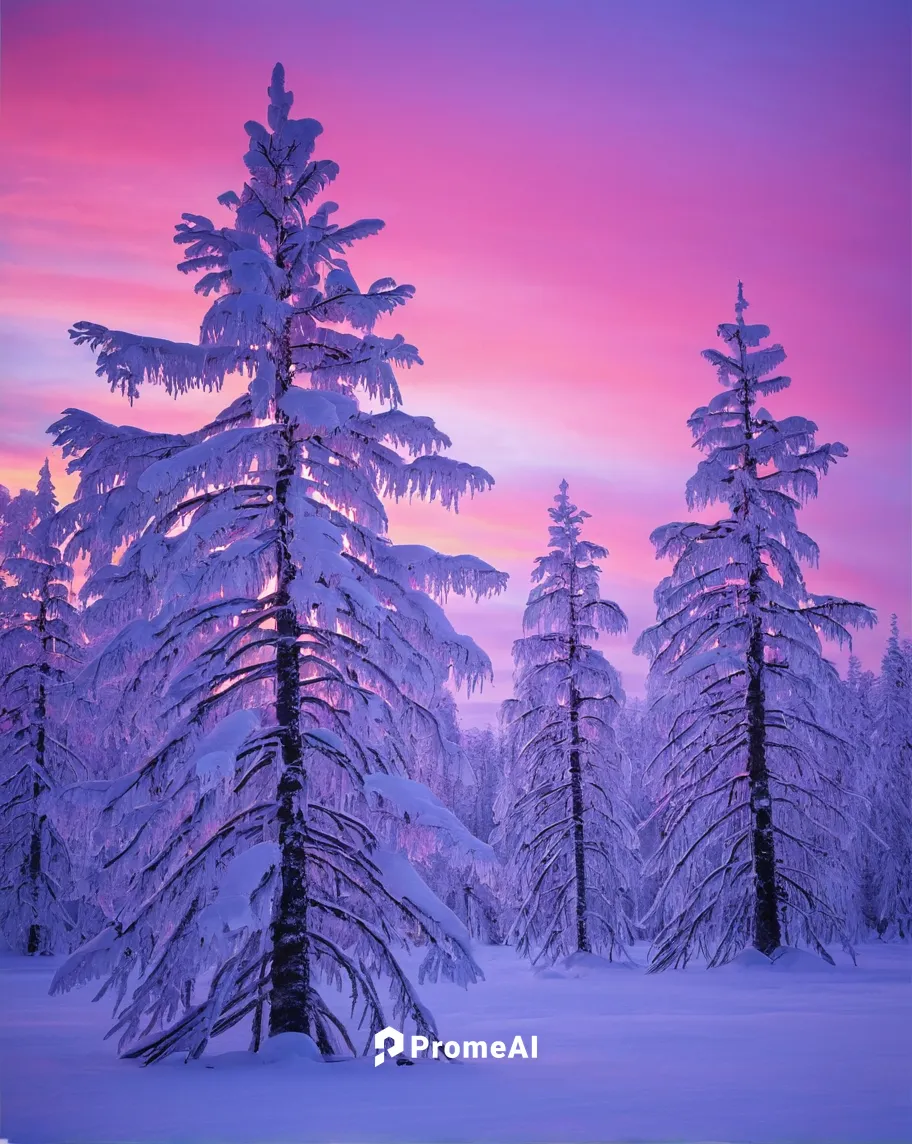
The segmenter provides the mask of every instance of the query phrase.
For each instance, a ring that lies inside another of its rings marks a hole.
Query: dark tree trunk
[[[46,640],[46,608],[43,598],[38,613],[37,624],[42,651],[35,711],[35,756],[38,769],[33,780],[32,796],[33,804],[32,831],[30,842],[28,873],[36,920],[30,925],[27,940],[27,953],[32,956],[41,951],[42,942],[42,928],[38,920],[39,887],[42,867],[42,835],[45,817],[40,813],[40,797],[46,788],[39,775],[46,772],[46,758],[47,678],[49,674]]]
[[[575,603],[576,583],[576,553],[571,539],[569,555],[570,565],[568,589],[569,593],[568,603],[570,626],[568,657],[570,680],[569,714],[571,739],[570,744],[569,769],[571,789],[571,810],[573,827],[577,946],[579,951],[590,952],[587,918],[587,897],[584,822],[584,809],[579,722],[580,697],[573,678],[578,644],[578,626]]]
[[[754,886],[752,929],[753,947],[769,956],[781,945],[781,934],[776,881],[776,862],[772,806],[767,758],[766,701],[764,686],[764,642],[762,618],[759,613],[760,601],[759,583],[764,572],[760,554],[760,536],[753,536],[752,571],[748,585],[748,603],[751,626],[747,657],[748,686],[746,699],[748,738],[748,777]],[[740,365],[744,379],[741,394],[744,431],[743,467],[756,477],[757,461],[753,453],[752,399],[747,380],[747,362],[745,348],[739,336]],[[746,499],[736,514],[746,524],[750,517],[750,505]]]
[[[38,885],[40,877],[42,854],[41,835],[41,820],[37,812],[37,807],[40,796],[44,788],[40,780],[36,777],[33,781],[32,796],[36,809],[33,819],[33,824],[30,842],[28,871],[34,906],[37,912],[38,890]],[[41,945],[41,925],[35,920],[29,927],[27,939],[27,954],[33,955],[39,952]]]
[[[776,864],[769,779],[766,751],[766,717],[763,681],[763,635],[760,619],[754,619],[748,653],[747,715],[748,719],[748,775],[751,821],[751,836],[754,871],[753,946],[769,956],[781,945],[781,934],[776,883]]]
[[[251,1052],[259,1052],[263,1038],[263,1023],[266,995],[268,989],[269,969],[268,963],[264,962],[260,969],[257,999],[253,1013],[251,1035]]]
[[[281,772],[278,787],[278,820],[281,857],[281,883],[271,926],[272,951],[269,1026],[269,1036],[285,1032],[311,1033],[308,999],[310,988],[310,956],[308,926],[308,895],[305,838],[306,781],[300,725],[299,624],[288,592],[294,573],[288,544],[292,523],[288,503],[289,490],[297,467],[297,450],[292,428],[285,419],[284,446],[276,477],[276,508],[278,532],[276,690],[276,715],[279,732]],[[285,389],[290,382],[290,351],[285,343],[284,370],[279,371]]]
[[[575,687],[571,687],[570,709],[571,743],[569,771],[571,786],[576,896],[576,925],[578,950],[586,952],[590,951],[586,912],[587,895],[583,811],[583,799],[579,728],[579,697]]]

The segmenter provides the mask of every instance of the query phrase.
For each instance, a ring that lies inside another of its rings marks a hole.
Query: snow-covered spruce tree
[[[878,835],[871,815],[874,778],[871,747],[874,728],[873,703],[874,673],[863,670],[859,658],[854,654],[849,657],[846,679],[840,683],[835,711],[838,734],[847,746],[833,754],[834,775],[840,784],[850,788],[859,800],[851,838],[847,838],[854,890],[854,907],[847,916],[848,930],[859,940],[868,940],[877,927],[876,886],[878,868],[884,851],[884,842]]]
[[[846,677],[842,687],[842,698],[840,704],[840,712],[844,730],[843,738],[850,740],[854,770],[867,770],[865,759],[869,753],[873,729],[873,706],[876,677],[873,672],[864,670],[861,661],[856,654],[849,655]]]
[[[626,629],[626,617],[618,606],[599,597],[600,560],[607,556],[607,549],[581,538],[582,522],[590,515],[571,504],[565,480],[552,508],[548,555],[537,558],[522,627],[528,634],[514,643],[515,697],[502,705],[507,758],[504,788],[498,809],[499,835],[509,858],[518,911],[512,930],[519,953],[547,963],[580,952],[624,959],[632,933],[627,912],[634,840],[630,810],[623,793],[622,758],[612,725],[624,695],[616,669],[591,645],[601,632],[618,633]]]
[[[487,841],[492,839],[495,827],[494,806],[503,773],[503,752],[499,731],[488,727],[482,730],[469,729],[462,735],[463,749],[473,779],[460,804],[459,814],[477,838]],[[461,909],[457,910],[474,938],[489,944],[503,944],[506,933],[506,903],[507,887],[500,862],[473,868],[463,880]]]
[[[463,748],[474,778],[470,793],[470,802],[461,815],[475,836],[488,841],[494,829],[494,804],[503,769],[503,752],[499,732],[489,726],[482,729],[473,728],[466,731],[463,736]]]
[[[730,515],[714,523],[672,523],[651,534],[658,558],[672,558],[674,567],[655,592],[659,622],[641,635],[635,649],[650,656],[654,714],[665,730],[664,744],[654,761],[662,772],[662,800],[657,810],[663,836],[649,869],[663,876],[654,907],[660,923],[650,964],[653,971],[684,964],[696,954],[705,955],[710,967],[727,961],[748,945],[770,956],[783,945],[809,945],[827,960],[826,941],[845,938],[842,834],[855,807],[832,773],[832,754],[847,747],[836,732],[833,705],[839,677],[822,654],[820,635],[848,644],[848,626],[874,624],[874,614],[865,605],[808,593],[799,562],[815,563],[817,545],[797,528],[796,509],[818,491],[818,476],[847,451],[843,444],[815,444],[815,424],[799,416],[776,420],[758,402],[790,385],[790,379],[773,373],[786,357],[780,345],[761,347],[769,328],[744,323],[745,300],[739,283],[735,322],[718,327],[727,351],[706,350],[703,355],[717,370],[722,392],[689,419],[696,446],[706,455],[686,487],[690,509],[725,503]]]
[[[874,724],[870,753],[873,782],[871,791],[872,829],[885,845],[874,850],[869,857],[874,924],[879,937],[912,939],[912,681],[907,660],[901,649],[896,615],[891,619],[891,631],[883,658],[880,675],[873,690]]]
[[[104,831],[115,840],[105,861],[137,871],[110,929],[70,959],[55,981],[58,989],[98,976],[116,993],[121,1047],[149,1062],[175,1050],[199,1057],[211,1036],[250,1018],[255,1049],[264,1035],[308,1034],[323,1054],[355,1050],[352,1029],[331,1004],[332,986],[348,989],[354,1021],[370,1035],[389,1021],[431,1032],[434,1024],[397,959],[396,946],[414,938],[428,949],[420,976],[476,979],[464,929],[423,883],[401,853],[381,847],[372,824],[372,799],[408,802],[407,746],[437,726],[429,705],[448,679],[471,687],[491,670],[483,652],[453,631],[432,594],[497,592],[506,578],[475,557],[450,557],[389,542],[382,496],[437,498],[447,507],[493,483],[488,473],[439,455],[450,443],[431,420],[403,413],[393,366],[420,362],[413,346],[372,333],[376,319],[409,299],[413,289],[384,279],[361,292],[340,252],[382,225],[369,219],[342,228],[329,222],[336,205],[307,206],[337,173],[335,163],[311,158],[319,123],[288,118],[292,100],[278,66],[270,83],[269,129],[249,122],[248,180],[241,194],[222,195],[235,224],[220,228],[200,216],[185,216],[175,240],[189,247],[182,271],[206,270],[196,289],[219,294],[203,319],[199,345],[178,344],[78,323],[72,337],[98,351],[98,372],[133,400],[144,382],[163,384],[173,393],[218,386],[232,370],[251,376],[250,388],[210,425],[185,437],[115,429],[72,410],[54,429],[83,476],[70,523],[74,546],[90,555],[89,611],[122,609],[128,639],[114,638],[109,664],[135,662],[165,705],[158,722],[165,732],[153,755],[115,785],[103,816]],[[207,972],[213,974],[206,998],[194,995]],[[377,408],[360,408],[358,392]]]
[[[633,902],[631,913],[636,918],[641,918],[646,913],[654,898],[657,888],[655,876],[645,877],[644,869],[660,840],[658,828],[652,816],[657,804],[659,796],[655,788],[654,776],[649,773],[648,763],[655,753],[655,728],[653,720],[649,719],[646,700],[628,698],[615,723],[615,734],[628,766],[627,798],[632,810],[635,822],[643,824],[637,832],[636,860],[635,867],[637,875],[632,881],[631,892]],[[636,926],[637,936],[641,939],[654,937],[650,931]]]
[[[48,539],[47,529],[57,504],[47,460],[40,472],[36,491],[24,490],[15,498],[4,497],[0,575],[0,931],[13,951],[35,955],[66,952],[80,937],[80,913],[74,890],[74,872],[68,848],[55,825],[52,804],[58,787],[84,777],[84,766],[68,744],[61,689],[79,657],[78,619],[67,595],[73,571]]]
[[[471,773],[462,747],[457,704],[451,692],[445,688],[428,702],[434,717],[434,729],[432,733],[422,735],[411,744],[408,763],[410,777],[427,785],[446,805],[459,814],[465,823],[465,816],[461,813],[465,787],[471,780]]]

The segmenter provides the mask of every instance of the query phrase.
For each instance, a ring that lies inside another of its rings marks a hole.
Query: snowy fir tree
[[[864,670],[861,660],[856,654],[849,655],[846,677],[842,689],[843,698],[840,705],[846,738],[851,742],[851,752],[857,769],[866,769],[861,763],[869,753],[873,722],[873,699],[876,677],[873,672]]]
[[[657,556],[675,563],[655,592],[659,621],[641,635],[635,650],[649,655],[653,711],[665,734],[655,762],[661,773],[661,801],[656,812],[663,836],[648,869],[662,878],[653,909],[659,925],[651,961],[653,971],[682,965],[699,953],[714,967],[750,946],[769,956],[785,945],[807,945],[829,960],[826,941],[845,940],[845,858],[842,840],[858,810],[834,774],[833,754],[847,749],[834,727],[838,675],[822,653],[820,636],[850,644],[849,627],[874,624],[874,614],[864,605],[807,591],[800,563],[816,563],[818,547],[796,527],[796,510],[818,491],[818,477],[848,451],[842,444],[815,444],[816,425],[798,415],[776,420],[759,402],[789,386],[791,380],[775,372],[786,357],[781,345],[762,346],[769,328],[744,321],[746,303],[739,283],[735,322],[718,327],[726,350],[704,350],[704,357],[716,368],[722,391],[688,421],[697,446],[705,455],[687,486],[688,507],[699,510],[717,502],[727,506],[729,515],[713,523],[672,523],[651,534]]]
[[[912,939],[912,679],[909,672],[909,663],[901,648],[897,620],[894,614],[879,679],[873,689],[874,719],[870,749],[872,782],[871,792],[872,830],[883,842],[883,847],[873,849],[868,855],[866,884],[870,887],[871,915],[878,936],[906,940]]]
[[[456,701],[451,692],[445,688],[432,700],[431,707],[434,718],[434,733],[422,735],[414,740],[409,752],[408,775],[428,786],[447,806],[458,812],[465,800],[465,791],[473,778],[463,748]]]
[[[840,683],[834,712],[838,734],[847,745],[845,749],[833,753],[834,774],[838,782],[852,790],[856,798],[857,819],[853,823],[852,837],[845,840],[850,849],[851,880],[854,892],[847,922],[854,939],[865,940],[876,927],[876,870],[883,855],[884,843],[877,833],[872,816],[872,790],[873,770],[871,746],[874,726],[873,703],[874,673],[863,670],[860,659],[854,654],[849,656],[846,678]]]
[[[615,723],[615,733],[621,750],[629,765],[627,796],[638,828],[637,833],[635,876],[631,889],[633,900],[631,911],[634,918],[642,918],[648,911],[658,888],[655,875],[644,873],[650,858],[660,841],[660,832],[653,813],[660,799],[654,774],[647,765],[657,750],[655,721],[648,717],[646,701],[628,697]],[[648,939],[655,934],[647,927],[636,924],[637,938]]]
[[[2,489],[0,536],[3,557],[0,566],[0,932],[13,950],[33,955],[66,952],[80,937],[81,912],[75,896],[74,866],[66,842],[55,825],[54,800],[60,787],[86,777],[83,765],[68,742],[64,685],[80,655],[78,619],[68,597],[72,571],[48,538],[48,528],[58,506],[47,460],[41,469],[36,491],[24,490],[14,499]]]
[[[624,795],[623,762],[612,725],[624,697],[618,672],[592,644],[601,632],[616,634],[626,630],[626,617],[617,604],[599,597],[600,561],[608,550],[580,537],[587,514],[570,502],[566,480],[550,509],[549,554],[537,558],[522,627],[528,634],[514,643],[515,695],[503,707],[507,757],[505,780],[499,803],[500,833],[508,856],[519,909],[512,929],[519,953],[547,963],[578,953],[623,959],[633,934],[627,912],[632,871],[632,815]]]
[[[460,815],[475,835],[484,840],[489,840],[494,829],[494,805],[503,770],[503,749],[498,732],[490,727],[482,729],[468,729],[463,736],[464,751],[472,774],[472,782],[467,801],[460,810]]]
[[[243,192],[221,195],[231,226],[186,214],[174,240],[188,248],[182,272],[204,271],[195,289],[217,296],[202,321],[199,344],[181,344],[78,322],[71,335],[97,352],[98,373],[132,401],[151,382],[178,396],[194,388],[217,389],[230,372],[249,376],[249,388],[208,426],[185,436],[116,428],[72,410],[53,428],[80,477],[78,496],[63,520],[72,550],[88,556],[87,623],[113,634],[84,680],[87,688],[118,680],[118,727],[140,722],[138,742],[156,741],[145,760],[132,756],[132,769],[111,783],[102,813],[103,865],[121,871],[112,925],[70,959],[55,979],[59,990],[99,976],[116,998],[121,1047],[148,1062],[175,1051],[197,1058],[212,1036],[248,1019],[255,1049],[267,1035],[305,1034],[323,1055],[356,1051],[355,1026],[366,1038],[389,1022],[433,1034],[434,1026],[396,952],[412,939],[426,950],[418,980],[441,975],[464,984],[478,977],[464,927],[428,888],[393,842],[392,810],[410,818],[427,811],[445,833],[461,827],[408,772],[414,742],[447,738],[436,713],[447,681],[472,688],[491,672],[488,660],[472,641],[454,632],[436,600],[451,591],[479,596],[501,590],[506,578],[479,559],[390,543],[383,497],[437,499],[447,508],[493,484],[487,472],[442,456],[450,442],[430,419],[404,413],[394,367],[421,363],[403,337],[375,334],[375,321],[407,301],[414,291],[384,278],[361,291],[342,253],[383,225],[374,219],[339,227],[330,220],[336,204],[309,205],[338,174],[334,162],[311,159],[320,124],[292,117],[281,66],[272,75],[267,128],[250,122]],[[351,997],[349,1014],[332,1001],[337,987]]]

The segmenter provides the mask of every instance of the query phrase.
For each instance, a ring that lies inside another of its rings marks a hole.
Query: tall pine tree
[[[869,883],[872,887],[873,919],[878,936],[906,940],[912,939],[912,684],[908,661],[901,649],[897,619],[894,614],[879,677],[873,690],[874,722],[870,748],[872,829],[885,845],[871,853]]]
[[[408,300],[414,290],[384,278],[361,292],[341,253],[383,225],[370,219],[339,227],[330,221],[336,204],[308,205],[338,173],[334,162],[311,159],[320,124],[288,117],[292,101],[279,66],[271,78],[268,128],[250,122],[244,191],[219,199],[234,215],[233,227],[186,214],[175,239],[188,248],[184,272],[205,271],[196,290],[218,295],[202,321],[199,344],[179,344],[78,323],[72,336],[98,352],[98,373],[132,400],[144,382],[162,384],[174,394],[218,386],[232,370],[250,375],[249,390],[205,428],[185,436],[118,430],[72,410],[54,429],[84,478],[68,521],[74,547],[89,554],[88,609],[127,625],[102,656],[96,674],[125,668],[124,694],[147,694],[162,738],[151,756],[113,787],[104,814],[108,867],[123,863],[134,875],[111,928],[63,967],[57,989],[100,975],[117,995],[122,1047],[148,1061],[177,1050],[198,1057],[215,1034],[249,1018],[255,1048],[267,1033],[310,1035],[323,1054],[355,1049],[351,1024],[334,1006],[332,986],[348,990],[355,1022],[370,1035],[390,1021],[435,1029],[395,951],[412,937],[427,948],[421,974],[468,982],[478,977],[464,928],[419,879],[402,853],[382,845],[371,809],[377,797],[409,802],[408,754],[414,741],[441,733],[433,710],[448,679],[471,687],[491,670],[473,641],[455,634],[432,595],[497,592],[506,579],[482,561],[389,542],[383,496],[438,499],[447,507],[493,483],[487,472],[441,456],[450,443],[429,418],[405,414],[393,366],[421,362],[405,340],[373,333],[375,321]],[[213,973],[204,998],[196,983]]]
[[[876,873],[883,854],[884,842],[876,833],[871,813],[873,772],[871,746],[874,725],[872,701],[875,677],[872,672],[863,670],[860,659],[852,653],[849,657],[846,679],[840,683],[835,713],[838,732],[847,745],[845,749],[834,753],[835,775],[838,781],[851,789],[858,800],[859,815],[848,843],[854,893],[854,908],[847,917],[850,932],[866,941],[876,927]]]
[[[83,764],[68,743],[63,687],[79,658],[78,618],[68,598],[72,571],[47,535],[57,504],[47,460],[41,469],[36,491],[24,490],[15,498],[4,498],[0,576],[0,929],[11,949],[28,954],[65,953],[80,935],[80,910],[76,899],[74,866],[66,843],[54,823],[54,800],[60,786],[86,777]]]
[[[502,841],[508,855],[519,908],[513,930],[519,952],[547,962],[578,953],[624,958],[632,932],[627,914],[634,838],[622,778],[623,762],[612,725],[624,698],[619,674],[592,644],[602,632],[613,634],[626,630],[627,619],[619,606],[599,596],[600,562],[608,550],[580,536],[588,514],[571,503],[565,480],[551,510],[549,553],[537,559],[522,626],[528,634],[514,643],[515,697],[503,705],[508,760],[500,808]]]
[[[651,534],[657,556],[675,563],[655,592],[659,622],[641,635],[636,649],[649,656],[654,711],[665,738],[655,762],[662,772],[662,800],[657,811],[662,837],[647,871],[662,876],[654,908],[661,924],[653,949],[652,970],[682,965],[698,953],[716,966],[749,945],[769,956],[787,944],[807,944],[827,959],[826,941],[845,938],[842,834],[853,811],[832,769],[832,754],[847,747],[836,732],[833,706],[838,676],[822,654],[820,637],[850,643],[849,626],[874,624],[874,615],[864,605],[808,592],[800,565],[817,561],[817,546],[796,525],[797,508],[818,491],[818,477],[848,451],[840,444],[815,444],[816,425],[798,415],[776,420],[760,403],[791,384],[776,371],[786,357],[781,345],[762,346],[769,328],[744,322],[746,303],[739,283],[735,321],[718,327],[726,350],[705,350],[704,357],[716,368],[722,391],[688,421],[697,446],[705,455],[687,486],[688,508],[699,509],[721,502],[729,513],[715,523],[672,523]]]

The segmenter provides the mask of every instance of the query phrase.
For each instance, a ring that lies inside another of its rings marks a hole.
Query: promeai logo
[[[375,1067],[380,1065],[384,1062],[387,1051],[391,1058],[400,1054],[404,1047],[404,1037],[403,1033],[391,1027],[387,1027],[374,1035],[374,1047],[378,1050],[375,1056]],[[389,1041],[390,1047],[386,1051],[386,1046]]]
[[[536,1059],[538,1055],[537,1036],[530,1036],[528,1047],[522,1035],[514,1036],[508,1050],[506,1041],[487,1042],[478,1040],[456,1041],[430,1041],[426,1036],[414,1035],[410,1039],[410,1051],[412,1059],[429,1050],[431,1059],[440,1059],[441,1054],[448,1059],[511,1059],[515,1057],[526,1059]],[[392,1058],[402,1053],[405,1047],[405,1035],[393,1027],[387,1027],[374,1035],[375,1067],[383,1064],[387,1057]]]

